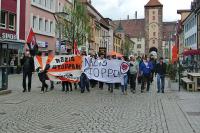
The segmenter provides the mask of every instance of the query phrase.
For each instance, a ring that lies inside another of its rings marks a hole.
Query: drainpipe
[[[19,38],[19,34],[20,30],[19,32],[20,28],[20,1],[22,0],[17,0],[17,12],[16,10],[17,14],[16,29],[16,32],[17,40],[21,40]]]

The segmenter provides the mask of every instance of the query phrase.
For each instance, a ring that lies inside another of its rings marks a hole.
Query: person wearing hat
[[[163,57],[160,57],[159,63],[157,63],[155,69],[155,73],[157,76],[157,87],[158,91],[157,91],[159,94],[161,90],[163,94],[164,93],[165,79],[166,69],[166,65],[163,61]]]

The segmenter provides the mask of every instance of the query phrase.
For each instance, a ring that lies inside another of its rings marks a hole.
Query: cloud
[[[136,10],[138,13],[138,18],[144,18],[144,5],[150,0],[92,0],[92,3],[97,10],[105,17],[108,17],[115,20],[116,19],[126,19],[128,14],[131,17],[129,18],[134,18]],[[190,4],[192,0],[160,0],[160,1],[163,5],[163,15],[164,21],[174,21],[178,19],[179,17],[179,15],[177,15],[177,10],[180,9],[188,9],[190,8]]]

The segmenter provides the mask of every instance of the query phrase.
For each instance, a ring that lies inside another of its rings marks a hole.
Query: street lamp
[[[54,17],[58,26],[59,34],[59,50],[58,51],[60,56],[61,52],[61,37],[62,31],[60,30],[62,30],[61,26],[62,26],[59,20],[57,19],[60,18],[67,20],[67,17],[69,14],[65,12],[55,12],[54,15]]]

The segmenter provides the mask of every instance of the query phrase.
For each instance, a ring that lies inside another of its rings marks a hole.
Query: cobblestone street
[[[199,92],[194,92],[196,93],[182,91],[178,93],[178,87],[172,85],[172,89],[167,89],[165,94],[156,94],[155,83],[151,84],[151,92],[141,94],[138,86],[137,93],[133,94],[129,92],[128,95],[121,95],[119,90],[114,90],[114,94],[108,93],[106,84],[103,91],[98,89],[99,88],[91,89],[91,93],[86,93],[82,94],[77,90],[67,93],[61,92],[61,85],[55,85],[55,90],[42,94],[40,92],[40,82],[35,74],[33,78],[32,92],[22,93],[21,80],[22,75],[13,75],[9,77],[9,88],[13,91],[11,94],[0,96],[0,133],[199,133],[200,131],[200,97]]]

